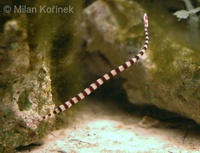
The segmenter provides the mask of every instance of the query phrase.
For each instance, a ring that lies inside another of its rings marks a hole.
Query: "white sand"
[[[22,152],[41,153],[166,153],[191,153],[200,152],[200,131],[193,129],[188,129],[188,132],[186,136],[187,129],[182,127],[187,126],[190,123],[184,123],[176,128],[172,128],[168,124],[173,125],[174,123],[167,123],[160,122],[157,127],[142,128],[137,124],[142,120],[142,116],[132,114],[128,113],[119,107],[119,105],[113,102],[101,102],[96,100],[92,100],[86,99],[79,108],[71,108],[79,110],[71,118],[68,124],[65,128],[61,128],[48,134],[46,138],[43,141],[43,145],[32,148],[28,151],[24,151]]]

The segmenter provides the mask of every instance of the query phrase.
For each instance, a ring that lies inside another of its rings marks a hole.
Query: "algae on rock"
[[[147,1],[135,2],[130,0],[126,1],[120,0],[109,0],[111,1],[98,0],[84,10],[84,17],[83,26],[85,30],[84,38],[87,44],[86,47],[87,54],[89,55],[85,62],[91,72],[96,75],[100,76],[112,68],[114,68],[135,55],[143,44],[144,40],[142,17],[145,12],[147,12],[149,16],[149,30],[150,44],[147,52],[142,59],[126,71],[119,75],[124,81],[122,85],[130,102],[139,105],[154,105],[163,109],[178,113],[194,120],[200,124],[200,110],[199,112],[200,104],[200,65],[199,56],[200,58],[199,46],[193,48],[189,44],[185,42],[187,35],[179,35],[187,32],[184,25],[178,23],[176,18],[166,10],[160,6],[162,8],[153,7],[154,4],[148,3]],[[97,69],[96,65],[101,65]],[[92,64],[88,62],[92,60]],[[166,3],[160,1],[160,3]]]
[[[27,145],[37,141],[45,135],[55,124],[52,120],[38,124],[33,124],[33,121],[44,115],[54,108],[57,103],[65,98],[66,90],[70,93],[74,92],[81,84],[80,77],[75,77],[80,75],[79,70],[79,64],[76,60],[80,41],[77,29],[80,18],[82,7],[82,2],[66,1],[62,0],[56,1],[48,1],[27,1],[21,1],[17,3],[13,2],[7,3],[2,2],[1,8],[6,5],[8,5],[12,7],[20,5],[39,8],[39,7],[44,5],[49,6],[53,5],[63,7],[68,7],[70,6],[74,8],[74,12],[66,14],[46,13],[36,12],[38,13],[21,13],[11,12],[7,14],[5,13],[0,15],[1,21],[1,27],[4,27],[0,36],[0,90],[0,100],[1,104],[0,109],[0,125],[1,130],[0,133],[0,152],[13,152],[16,147]],[[79,84],[74,85],[73,83],[78,80]],[[73,68],[70,67],[74,64]]]

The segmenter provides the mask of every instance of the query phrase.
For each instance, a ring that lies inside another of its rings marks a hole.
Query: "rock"
[[[61,0],[56,2],[43,1],[39,2],[25,2],[22,6],[37,7],[38,12],[40,6],[44,6],[49,7],[53,5],[61,7],[76,7],[76,12],[70,13],[47,13],[35,12],[27,13],[13,12],[14,10],[14,6],[19,6],[13,2],[8,4],[13,10],[9,13],[5,13],[0,15],[3,31],[0,35],[0,100],[1,104],[0,109],[0,152],[14,152],[14,149],[20,146],[25,146],[38,141],[51,129],[59,124],[55,124],[54,120],[50,120],[36,124],[36,120],[46,114],[62,101],[69,94],[75,92],[77,88],[81,86],[80,72],[79,71],[80,65],[73,59],[77,58],[77,51],[80,46],[80,39],[78,39],[78,35],[77,26],[79,21],[82,8],[82,3],[78,2],[66,1]],[[73,87],[73,84],[76,80],[79,84]],[[68,94],[64,93],[68,90]]]
[[[1,51],[0,55],[1,59],[0,76],[0,99],[1,103],[0,110],[1,110],[0,117],[1,115],[0,126],[1,124],[0,152],[12,152],[15,147],[22,145],[26,145],[32,142],[37,140],[50,129],[51,122],[50,125],[44,124],[40,126],[32,124],[33,120],[35,120],[41,116],[39,114],[47,113],[45,110],[54,109],[54,104],[52,100],[51,87],[50,71],[49,66],[49,62],[47,62],[47,57],[45,53],[40,51],[31,52],[27,40],[27,33],[26,29],[22,28],[20,21],[14,19],[6,22],[4,28],[4,32],[1,38]],[[37,49],[39,49],[39,45]],[[36,129],[38,132],[37,134]]]
[[[122,85],[130,102],[139,105],[154,105],[160,108],[183,115],[194,120],[200,125],[200,112],[199,110],[200,106],[199,102],[200,98],[200,63],[199,59],[200,55],[198,50],[200,46],[192,46],[187,42],[188,36],[188,32],[185,28],[187,23],[182,24],[178,22],[173,13],[169,13],[164,10],[170,10],[162,7],[165,6],[170,7],[167,5],[161,5],[159,11],[156,8],[151,10],[151,3],[139,4],[133,1],[113,0],[107,1],[99,0],[87,7],[84,11],[84,18],[82,26],[84,29],[84,39],[86,42],[85,50],[87,55],[85,61],[87,67],[90,72],[95,75],[100,76],[114,68],[120,65],[127,60],[135,55],[142,46],[144,42],[143,25],[142,19],[144,12],[148,12],[149,18],[149,25],[150,45],[146,53],[140,61],[119,76],[124,80]],[[145,6],[148,10],[143,10]]]

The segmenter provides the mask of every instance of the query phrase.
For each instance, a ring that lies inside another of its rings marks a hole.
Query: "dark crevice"
[[[43,144],[41,143],[31,143],[31,144],[24,146],[20,146],[15,148],[16,151],[23,151],[21,152],[25,151],[23,152],[28,151],[30,152],[31,150],[41,146]]]

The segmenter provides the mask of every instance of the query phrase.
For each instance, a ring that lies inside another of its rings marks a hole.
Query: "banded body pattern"
[[[140,59],[140,57],[144,54],[147,49],[149,43],[148,26],[148,17],[146,13],[145,13],[143,18],[144,22],[145,41],[145,42],[142,48],[138,54],[133,58],[127,61],[123,64],[116,68],[105,74],[100,78],[98,79],[88,87],[86,88],[80,93],[78,95],[67,101],[63,104],[54,109],[53,111],[48,114],[44,116],[40,119],[37,121],[39,122],[48,118],[52,116],[53,115],[57,114],[64,111],[72,106],[78,102],[83,99],[90,94],[99,87],[105,82],[109,80],[111,78],[128,68]]]

